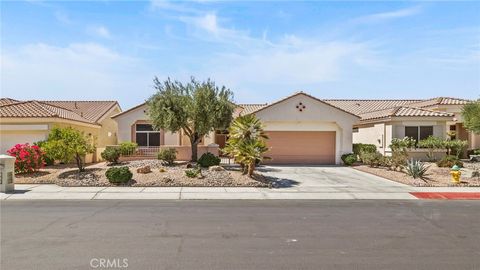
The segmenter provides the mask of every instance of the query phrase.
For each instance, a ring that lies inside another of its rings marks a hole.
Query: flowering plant
[[[26,144],[18,144],[13,147],[6,152],[11,156],[16,157],[15,164],[15,172],[18,173],[32,172],[37,171],[44,166],[44,153],[38,146]]]

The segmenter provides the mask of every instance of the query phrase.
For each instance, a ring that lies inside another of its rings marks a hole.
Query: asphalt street
[[[436,269],[480,269],[480,201],[420,201],[354,200],[282,201],[278,200],[260,201],[57,201],[1,201],[1,269],[193,269],[197,270],[204,269],[289,269]]]

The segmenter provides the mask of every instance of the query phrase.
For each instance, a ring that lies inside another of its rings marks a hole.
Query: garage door
[[[270,149],[267,155],[273,159],[271,160],[265,161],[265,163],[272,164],[335,164],[335,131],[329,132],[324,131],[320,132],[310,131],[268,131],[269,140],[267,140],[267,144]]]
[[[0,154],[6,154],[6,151],[17,144],[21,144],[28,143],[32,144],[39,141],[44,140],[48,137],[47,136],[46,132],[34,132],[30,133],[22,132],[24,133],[10,132],[4,132],[0,133],[0,142],[1,140],[0,147]]]

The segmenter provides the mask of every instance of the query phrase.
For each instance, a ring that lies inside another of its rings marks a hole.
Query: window
[[[140,146],[160,146],[160,132],[154,130],[152,125],[148,124],[136,124],[135,131],[135,135],[136,143]]]
[[[405,137],[410,137],[414,139],[418,142],[420,140],[422,140],[428,138],[429,136],[433,136],[433,126],[406,126],[405,129]]]
[[[354,127],[352,130],[353,133],[358,133],[359,132],[359,128],[358,127]]]

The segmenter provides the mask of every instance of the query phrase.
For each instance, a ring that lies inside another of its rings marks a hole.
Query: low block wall
[[[136,151],[136,154],[128,156],[121,156],[121,160],[125,161],[127,160],[150,159],[157,159],[157,154],[160,150],[165,149],[174,148],[177,152],[176,156],[178,161],[191,161],[191,146],[165,145],[159,147],[151,148],[147,150],[144,149],[140,151]],[[215,156],[219,156],[219,146],[216,144],[211,144],[206,146],[202,145],[198,145],[197,151],[198,159],[205,153],[209,152],[215,155]]]

